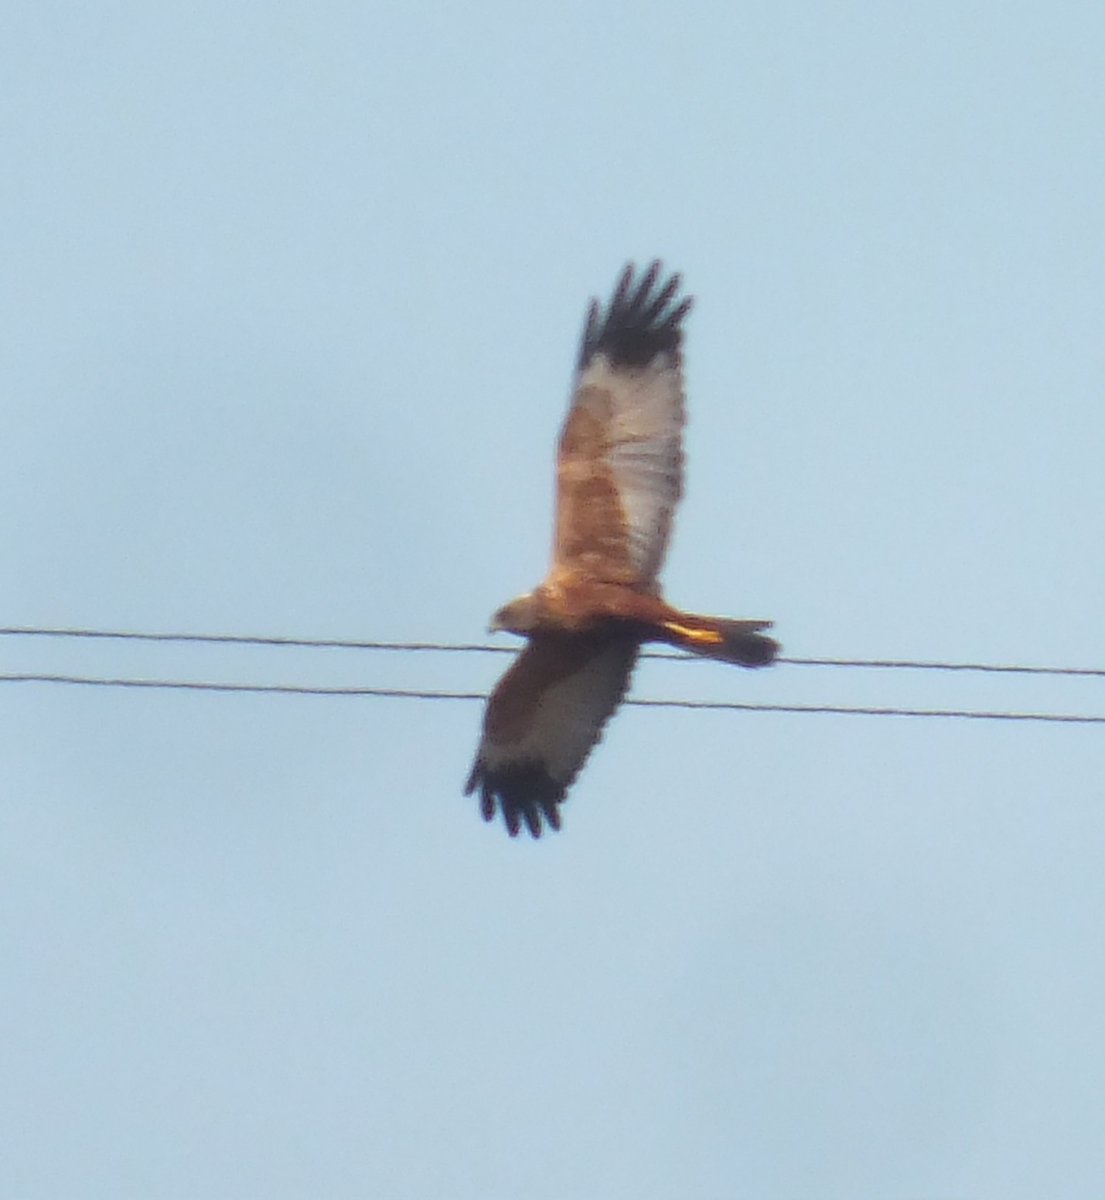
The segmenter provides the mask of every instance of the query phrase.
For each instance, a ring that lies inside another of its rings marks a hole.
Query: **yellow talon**
[[[671,622],[665,623],[665,628],[690,642],[705,645],[717,645],[723,642],[722,636],[714,630],[704,629],[694,629]]]

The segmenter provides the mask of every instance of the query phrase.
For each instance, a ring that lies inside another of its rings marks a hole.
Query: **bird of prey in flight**
[[[479,792],[482,816],[490,821],[499,810],[512,837],[524,826],[537,838],[544,827],[561,828],[559,805],[625,694],[642,643],[661,643],[749,668],[771,664],[780,647],[764,633],[771,621],[726,619],[682,612],[663,601],[657,578],[668,545],[674,510],[682,492],[684,403],[681,349],[682,325],[693,299],[682,296],[680,275],[663,278],[661,264],[655,261],[640,275],[632,264],[623,271],[605,308],[592,300],[586,319],[571,402],[558,445],[556,518],[552,564],[543,584],[498,609],[489,628],[523,635],[529,641],[492,691],[466,793]]]

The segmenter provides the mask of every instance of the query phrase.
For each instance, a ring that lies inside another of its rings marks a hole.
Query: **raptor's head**
[[[539,599],[535,592],[530,592],[516,598],[500,608],[493,614],[489,626],[489,633],[505,631],[525,636],[533,632],[539,623],[540,613]]]

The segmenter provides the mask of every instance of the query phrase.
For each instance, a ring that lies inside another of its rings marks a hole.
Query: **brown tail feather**
[[[774,660],[781,648],[777,641],[759,632],[771,627],[771,621],[722,619],[685,614],[678,620],[664,622],[660,627],[663,631],[663,640],[674,646],[700,655],[754,668],[768,665]]]

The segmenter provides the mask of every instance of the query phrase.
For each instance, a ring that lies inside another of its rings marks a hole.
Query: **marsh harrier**
[[[657,642],[748,667],[766,666],[777,656],[778,644],[763,633],[770,621],[724,619],[681,612],[663,601],[657,577],[669,540],[674,510],[682,490],[684,404],[681,353],[682,323],[693,302],[680,296],[680,276],[661,281],[661,264],[654,261],[641,276],[627,265],[605,310],[592,300],[584,328],[572,401],[560,436],[557,467],[557,508],[552,566],[543,584],[496,611],[489,628],[525,636],[528,643],[494,689],[487,706],[480,743],[465,794],[479,790],[483,818],[491,820],[499,808],[512,837],[524,822],[534,837],[540,836],[543,819],[552,829],[560,829],[560,803],[625,693],[642,643]]]

